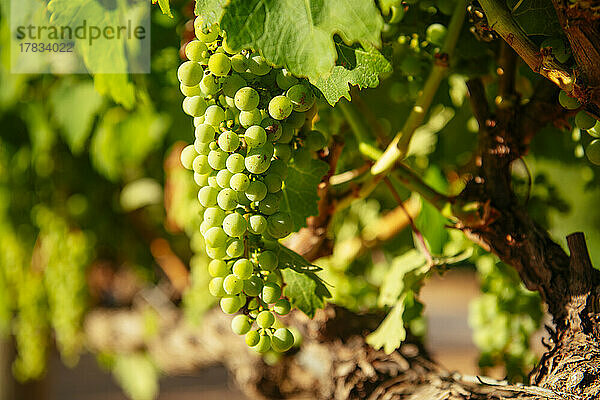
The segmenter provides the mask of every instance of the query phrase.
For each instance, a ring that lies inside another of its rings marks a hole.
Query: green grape
[[[208,185],[213,188],[220,192],[221,188],[217,181],[216,177],[217,175],[217,171],[213,171],[208,177]]]
[[[181,64],[178,69],[177,74],[179,80],[183,85],[188,86],[194,86],[199,84],[203,76],[204,72],[202,66],[196,62],[188,61]]]
[[[587,130],[588,134],[596,138],[600,138],[600,121],[596,121],[595,125],[591,129]]]
[[[228,257],[233,258],[241,257],[244,253],[245,249],[244,242],[242,239],[234,239],[229,242],[226,249],[226,253]]]
[[[226,161],[226,168],[231,172],[234,174],[240,173],[244,171],[245,167],[245,160],[243,156],[241,154],[237,153],[232,153],[234,154],[229,155]]]
[[[217,204],[217,200],[218,190],[209,186],[205,186],[200,189],[198,193],[198,197],[200,204],[204,207],[209,207],[213,206]]]
[[[230,54],[235,54],[240,50],[242,49],[237,49],[237,50],[231,47],[228,42],[226,37],[223,38],[222,46],[225,51]]]
[[[218,127],[225,119],[225,111],[220,107],[216,105],[210,105],[204,113],[205,123],[213,126],[214,127]]]
[[[267,283],[272,283],[277,285],[280,287],[283,283],[282,277],[280,272],[276,270],[267,275],[266,280]]]
[[[193,117],[197,117],[202,116],[205,112],[208,106],[208,105],[202,96],[193,96],[184,98],[182,105],[182,108],[185,113]]]
[[[198,154],[204,155],[208,155],[210,150],[209,145],[209,143],[204,143],[197,139],[195,139],[194,143],[194,147]]]
[[[246,334],[245,339],[246,344],[250,347],[252,347],[256,346],[259,342],[260,338],[260,334],[255,330],[251,330]]]
[[[267,215],[271,215],[277,212],[279,208],[280,197],[272,193],[268,193],[263,200],[259,202],[258,206],[261,213]]]
[[[284,181],[287,177],[288,173],[288,167],[287,163],[282,160],[276,159],[271,161],[271,165],[269,168],[268,173],[270,174],[274,174],[279,175]]]
[[[241,111],[239,115],[239,120],[241,125],[246,128],[251,127],[249,126],[260,124],[261,120],[262,120],[262,116],[259,110],[257,108],[247,111]]]
[[[293,111],[290,115],[285,121],[287,125],[288,125],[294,129],[299,129],[303,126],[306,121],[306,113],[302,112]]]
[[[205,96],[209,96],[213,95],[219,91],[221,87],[217,80],[216,76],[209,74],[204,76],[199,85],[199,87]]]
[[[240,141],[238,135],[234,132],[229,130],[220,134],[218,140],[218,144],[221,149],[226,152],[232,152],[236,150],[240,145]]]
[[[195,149],[196,148],[192,145],[187,145],[182,151],[180,155],[180,160],[183,167],[187,169],[192,170],[193,168],[193,163],[198,154]]]
[[[436,46],[441,47],[443,46],[447,33],[447,29],[443,24],[435,23],[428,26],[426,30],[426,37],[427,41],[428,41]]]
[[[223,90],[223,94],[228,97],[233,98],[239,89],[246,86],[246,81],[240,75],[236,74],[232,74],[232,75],[225,78],[223,82],[222,88]]]
[[[312,151],[316,151],[320,150],[326,146],[326,140],[324,135],[320,132],[316,130],[311,130],[306,136],[304,143],[307,148]]]
[[[237,260],[234,264],[232,269],[234,274],[241,280],[245,280],[249,279],[252,275],[254,270],[254,266],[250,260],[244,258]]]
[[[254,348],[257,352],[262,353],[266,353],[271,347],[271,342],[270,337],[265,334],[266,335],[261,335],[258,343]]]
[[[204,116],[202,112],[202,115],[197,117],[193,117],[193,121],[194,127],[196,127],[201,124],[204,123]]]
[[[244,192],[245,191],[236,191],[237,196],[237,200],[240,206],[243,206],[239,209],[250,206],[251,203],[246,196]]]
[[[258,276],[254,275],[249,278],[249,279],[244,281],[244,293],[250,297],[254,297],[258,296],[261,292],[263,287],[263,282]]]
[[[245,159],[245,166],[248,171],[253,174],[261,174],[265,172],[270,167],[271,156],[268,151],[265,147],[260,147],[258,148],[254,148],[249,150]]]
[[[267,227],[267,221],[265,217],[261,215],[253,215],[249,217],[248,230],[252,233],[257,234],[261,234],[266,231]]]
[[[229,269],[226,264],[227,263],[222,260],[211,260],[209,264],[208,265],[208,270],[209,274],[213,277],[219,277],[223,278],[224,277],[230,273]]]
[[[229,72],[231,68],[231,63],[229,58],[226,54],[220,53],[216,53],[211,55],[208,62],[208,67],[213,74],[217,76],[226,76]]]
[[[212,226],[220,226],[222,223],[226,215],[224,211],[217,207],[208,207],[204,212],[203,216],[203,220],[208,223]]]
[[[575,124],[578,128],[586,130],[590,129],[594,127],[596,123],[596,119],[588,114],[588,113],[582,110],[577,113],[575,117]]]
[[[298,83],[298,79],[296,78],[290,73],[285,69],[282,69],[277,72],[276,77],[276,82],[279,88],[283,90],[286,90]]]
[[[311,151],[306,148],[303,147],[295,151],[293,155],[294,162],[298,167],[302,169],[308,167],[309,164],[311,160],[312,156]]]
[[[274,157],[281,160],[288,163],[292,156],[292,151],[290,145],[281,143],[279,143],[274,146]]]
[[[293,138],[295,134],[294,128],[287,124],[282,124],[282,130],[281,135],[277,141],[280,143],[286,144],[290,143]]]
[[[280,315],[286,315],[290,312],[291,308],[290,302],[286,299],[284,298],[280,298],[280,299],[276,301],[273,307],[273,311]]]
[[[275,270],[278,265],[278,257],[273,251],[267,250],[262,252],[258,257],[258,261],[259,265],[262,270],[271,271]]]
[[[217,199],[217,205],[224,210],[233,210],[237,205],[237,195],[235,191],[229,188],[221,190],[218,194]]]
[[[227,294],[223,288],[224,277],[214,277],[209,283],[209,292],[215,297],[222,297],[226,295]]]
[[[257,91],[251,87],[243,87],[237,91],[234,97],[235,106],[241,111],[249,111],[257,108],[259,103],[260,99],[259,95]]]
[[[269,115],[273,118],[277,120],[282,120],[288,117],[291,113],[293,109],[293,105],[291,101],[285,96],[279,95],[281,96],[276,96],[270,100],[268,107]]]
[[[230,180],[233,174],[229,171],[227,169],[223,169],[218,172],[216,177],[216,181],[220,188],[228,188]]]
[[[581,105],[577,99],[569,96],[567,93],[561,90],[559,93],[559,102],[564,109],[573,110],[579,108]]]
[[[261,76],[268,74],[272,68],[266,61],[263,57],[259,56],[254,56],[249,63],[250,72],[256,75]]]
[[[208,159],[209,164],[214,170],[218,171],[226,168],[226,162],[229,154],[218,148],[216,150],[212,150],[209,152]]]
[[[246,129],[244,136],[245,141],[249,149],[250,148],[255,148],[263,146],[267,141],[267,136],[266,131],[262,127],[257,125],[253,125]]]
[[[275,317],[274,316],[270,311],[264,310],[259,313],[256,319],[257,325],[262,328],[266,329],[271,327],[275,321]]]
[[[252,181],[249,185],[246,191],[246,196],[250,201],[255,202],[260,201],[264,199],[267,193],[267,189],[264,183],[260,181]]]
[[[231,324],[231,328],[233,332],[239,335],[244,335],[248,333],[252,327],[252,323],[246,315],[237,315],[232,319]]]
[[[201,41],[195,40],[187,43],[185,47],[185,53],[187,58],[191,61],[199,63],[203,63],[207,61],[209,53],[206,44]]]
[[[215,259],[221,259],[225,258],[226,254],[226,250],[225,247],[213,247],[207,246],[205,250],[206,250],[206,253],[210,258]]]
[[[226,233],[231,237],[242,237],[246,231],[247,227],[247,223],[243,216],[235,212],[225,217],[223,221],[223,228]],[[236,197],[237,200],[237,194]]]
[[[277,283],[271,282],[266,282],[262,290],[262,300],[268,304],[275,303],[281,296],[281,287]]]
[[[196,173],[204,175],[209,173],[213,170],[212,169],[208,162],[208,157],[205,155],[199,155],[194,159],[193,163],[192,168]]]
[[[201,174],[194,173],[194,180],[197,185],[201,187],[206,186],[208,183],[208,175],[199,175]]]
[[[239,311],[240,308],[244,305],[242,299],[238,296],[228,295],[230,296],[225,296],[221,298],[220,302],[220,306],[223,312],[227,314],[233,314]]]
[[[200,85],[188,86],[183,85],[185,84],[180,84],[180,90],[183,95],[187,97],[199,96],[202,95],[202,92],[199,86]]]
[[[279,140],[282,134],[282,126],[280,122],[272,118],[268,117],[260,121],[260,126],[264,128],[267,135],[268,140],[272,142]]]
[[[279,175],[275,174],[267,174],[265,177],[263,182],[264,182],[267,188],[268,193],[276,193],[280,191],[281,191],[283,183],[282,180]]]
[[[600,165],[600,139],[596,139],[591,142],[587,147],[586,152],[587,157],[591,163],[595,164],[596,165]]]
[[[272,236],[277,239],[285,237],[291,233],[293,229],[293,222],[289,214],[281,212],[277,212],[267,218],[267,232]]]
[[[203,237],[205,233],[205,232],[212,227],[204,221],[203,221],[200,226],[200,231],[202,235]]]
[[[226,293],[231,295],[235,295],[239,293],[243,290],[243,281],[234,274],[230,274],[225,277],[223,281],[223,287]]]
[[[205,43],[210,43],[214,42],[217,38],[219,33],[219,28],[217,24],[214,24],[208,28],[203,28],[204,22],[202,17],[198,16],[194,21],[194,28],[196,37],[201,41]]]
[[[284,352],[288,350],[293,346],[294,342],[294,337],[290,330],[286,328],[279,328],[273,333],[271,340],[271,345],[274,350],[280,352]]]
[[[248,176],[242,173],[235,173],[231,178],[229,183],[231,188],[236,191],[238,192],[242,192],[246,190],[250,184],[250,180],[249,180]]]
[[[235,54],[231,59],[231,65],[233,70],[238,73],[242,73],[246,71],[247,70],[249,65],[248,60],[244,55],[240,54]]]
[[[223,246],[226,244],[227,236],[223,228],[219,227],[212,227],[206,231],[204,237],[206,242],[209,246],[214,248]]]
[[[315,101],[315,97],[311,89],[307,86],[303,84],[298,84],[293,86],[288,89],[285,96],[291,102],[294,111],[304,112],[310,109],[313,105]]]

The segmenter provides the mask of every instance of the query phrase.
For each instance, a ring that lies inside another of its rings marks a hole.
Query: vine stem
[[[421,94],[415,103],[401,131],[398,132],[383,154],[376,162],[371,169],[371,174],[377,178],[386,174],[392,169],[396,161],[406,156],[410,142],[417,128],[421,126],[448,68],[448,61],[438,60],[433,66]],[[442,56],[450,58],[454,52],[462,27],[465,18],[467,1],[461,0],[457,2],[450,22],[445,40],[440,53]]]

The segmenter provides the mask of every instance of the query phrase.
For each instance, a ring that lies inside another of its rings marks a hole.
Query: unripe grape
[[[246,86],[246,82],[240,75],[236,74],[232,74],[231,76],[226,77],[223,83],[222,87],[224,95],[228,97],[233,98],[239,89]]]
[[[229,242],[226,249],[226,253],[228,257],[233,258],[241,257],[244,253],[245,248],[243,239],[234,239]]]
[[[298,84],[289,88],[286,93],[286,96],[293,105],[293,110],[296,111],[303,112],[309,110],[315,102],[315,96],[310,88],[303,84]]]
[[[267,221],[265,217],[261,215],[252,215],[249,219],[249,223],[248,230],[253,233],[256,234],[261,234],[266,231],[267,227]]]
[[[226,245],[227,235],[221,227],[212,227],[205,233],[204,237],[207,244],[211,247],[220,247]]]
[[[282,134],[282,126],[280,122],[272,118],[268,117],[260,121],[260,126],[264,128],[267,135],[267,140],[273,142],[279,140]]]
[[[199,86],[200,85],[189,86],[183,85],[185,84],[180,84],[180,90],[183,95],[187,97],[199,96],[202,95],[202,92]]]
[[[194,21],[194,28],[196,37],[201,41],[205,43],[210,43],[216,40],[219,33],[219,29],[217,24],[213,24],[213,25],[207,28],[204,27],[204,22],[202,17],[198,16]]]
[[[186,57],[190,60],[198,63],[202,62],[206,62],[208,58],[208,48],[204,42],[196,40],[187,43],[185,50]]]
[[[564,109],[573,110],[579,108],[581,105],[577,99],[569,96],[567,93],[561,90],[559,93],[559,102]]]
[[[218,127],[225,119],[225,111],[220,107],[216,105],[212,105],[207,108],[205,112],[204,111],[205,123],[206,123],[214,127]]]
[[[217,171],[212,171],[208,176],[208,185],[213,188],[219,191],[221,190],[221,188],[218,183],[216,179],[217,173]]]
[[[194,141],[194,147],[198,154],[204,155],[208,155],[210,150],[209,145],[209,143],[204,143],[202,142],[196,138]]]
[[[263,181],[265,184],[269,193],[276,193],[280,191],[281,191],[283,183],[279,175],[275,174],[267,174],[264,179]]]
[[[275,270],[278,265],[278,257],[273,251],[267,250],[262,252],[258,257],[258,261],[259,265],[262,270],[271,271]]]
[[[214,188],[209,186],[205,186],[200,189],[198,193],[198,197],[200,204],[204,207],[209,207],[213,206],[217,204],[217,196],[219,192]]]
[[[252,323],[247,316],[243,315],[237,315],[232,319],[231,323],[231,327],[233,332],[239,335],[244,335],[249,332],[252,326]]]
[[[239,237],[243,236],[246,231],[247,227],[247,223],[243,216],[235,212],[225,217],[223,221],[223,228],[226,233],[231,237]]]
[[[293,346],[294,342],[294,337],[292,333],[286,328],[278,328],[274,333],[271,339],[271,345],[274,350],[280,352],[284,352],[288,350]]]
[[[600,165],[600,139],[596,139],[591,142],[588,146],[586,150],[586,155],[590,162],[596,165]]]
[[[184,98],[182,105],[183,111],[187,114],[193,117],[198,117],[203,115],[208,106],[208,105],[202,96],[193,96]]]
[[[261,174],[265,172],[269,168],[272,154],[270,155],[268,151],[265,147],[257,147],[249,150],[245,159],[245,166],[248,171],[253,174]]]
[[[235,105],[239,110],[244,111],[249,111],[253,109],[257,108],[260,99],[259,95],[257,91],[251,87],[243,87],[236,92],[234,99]]]
[[[208,265],[208,271],[211,276],[217,278],[215,277],[220,277],[222,278],[229,274],[229,269],[224,261],[220,260],[211,260],[211,261]]]
[[[198,155],[193,145],[187,145],[182,151],[180,155],[180,157],[181,163],[183,167],[190,170],[193,169],[193,163],[195,159]]]
[[[214,277],[209,283],[209,292],[215,297],[222,297],[226,295],[227,294],[224,289],[223,286],[224,277]]]
[[[266,215],[271,215],[276,213],[279,209],[280,197],[272,193],[268,193],[263,200],[259,201],[259,211]]]
[[[293,228],[293,222],[290,215],[288,213],[278,212],[267,217],[267,232],[272,236],[277,239],[285,237],[291,233]]]
[[[200,82],[199,87],[205,96],[209,96],[213,95],[219,91],[221,87],[217,80],[215,76],[211,74],[204,76]]]
[[[225,247],[213,247],[207,246],[205,250],[207,255],[211,258],[214,259],[222,259],[226,257],[226,251]]]
[[[276,270],[267,275],[266,280],[267,283],[273,283],[279,286],[280,288],[283,283],[282,277],[280,271]]]
[[[235,275],[241,280],[245,280],[249,279],[252,275],[254,270],[254,266],[250,260],[243,258],[236,261],[233,266],[232,270]]]
[[[264,183],[260,181],[252,181],[249,185],[246,191],[246,196],[250,201],[254,202],[263,200],[267,193],[267,189]]]
[[[208,67],[213,74],[217,76],[226,76],[229,72],[231,68],[231,63],[229,58],[226,54],[220,53],[216,53],[211,55],[208,62]]]
[[[266,282],[262,290],[262,300],[269,304],[274,303],[281,297],[281,288],[278,284],[271,282]]]
[[[263,287],[263,282],[258,276],[254,275],[249,278],[249,279],[244,281],[244,293],[249,296],[252,297],[258,296],[261,292]]]
[[[203,76],[204,72],[202,66],[196,62],[188,61],[181,64],[178,69],[177,74],[179,81],[186,86],[194,86],[199,84]]]
[[[231,178],[229,183],[231,188],[238,192],[242,192],[246,190],[250,184],[250,180],[249,180],[248,176],[242,173],[235,173]]]
[[[326,143],[325,136],[320,132],[316,130],[311,130],[306,136],[305,142],[305,147],[312,151],[316,151],[320,150],[325,147]]]
[[[236,150],[240,145],[240,141],[238,136],[235,132],[229,131],[225,131],[219,136],[218,140],[218,144],[221,149],[226,152],[232,152]]]
[[[286,118],[291,114],[293,107],[292,102],[285,96],[280,96],[273,97],[268,105],[269,115],[273,118],[277,120],[282,120]]]
[[[251,72],[256,75],[261,76],[268,74],[272,68],[266,61],[263,57],[259,56],[254,56],[249,63],[249,68]]]
[[[231,173],[235,174],[243,172],[245,168],[245,160],[243,156],[241,154],[237,153],[232,153],[234,154],[229,155],[226,161],[226,167]]]
[[[257,325],[262,328],[266,329],[271,327],[275,321],[275,319],[273,315],[270,311],[264,310],[259,313],[256,319]]]
[[[229,188],[227,188],[220,191],[217,196],[217,205],[224,210],[233,210],[237,205],[237,195],[235,191]]]
[[[287,299],[281,298],[280,299],[276,301],[273,307],[273,311],[280,315],[286,315],[290,312],[291,308],[290,302]]]
[[[218,172],[216,178],[217,184],[218,184],[220,188],[228,188],[229,186],[230,178],[231,178],[233,174],[229,171],[227,169],[223,169]]]
[[[289,162],[292,156],[292,151],[290,145],[286,144],[279,143],[274,146],[274,157],[275,157],[285,162]]]
[[[257,108],[247,111],[240,111],[239,118],[240,123],[243,127],[247,128],[253,125],[257,125],[261,123],[262,116],[259,110]]]
[[[210,150],[208,157],[208,162],[211,167],[216,171],[218,171],[226,168],[227,157],[230,155],[219,148],[215,150]]]
[[[263,146],[267,141],[267,136],[266,131],[262,127],[257,125],[253,125],[246,129],[244,136],[245,141],[249,149],[250,148],[257,148]]]
[[[299,129],[303,126],[306,121],[306,113],[302,112],[293,111],[290,115],[285,121],[286,125],[288,125],[294,129]]]
[[[588,113],[582,110],[577,113],[575,117],[575,124],[578,128],[586,130],[590,129],[594,127],[596,123],[596,119],[588,114]]]
[[[201,174],[194,173],[194,180],[197,185],[201,187],[206,186],[208,183],[208,175],[199,175]]]
[[[243,305],[243,304],[239,296],[228,295],[230,296],[225,296],[221,298],[220,302],[220,306],[223,312],[227,314],[233,314],[237,312]]]
[[[209,143],[214,140],[215,134],[215,130],[212,125],[202,123],[197,126],[195,130],[195,136],[200,142],[205,143]]]
[[[223,281],[223,287],[225,291],[226,292],[231,295],[235,295],[239,293],[243,290],[243,281],[235,275],[234,274],[230,274],[225,277]]]
[[[254,347],[258,344],[260,339],[260,335],[257,331],[253,330],[251,331],[250,331],[246,334],[245,339],[246,344],[250,347]]]
[[[198,155],[194,160],[192,167],[194,171],[194,172],[199,174],[204,175],[208,174],[213,171],[211,167],[208,162],[208,157],[205,155]]]
[[[240,54],[235,54],[231,59],[231,65],[233,70],[238,73],[242,73],[246,71],[248,68],[248,61],[246,57],[244,55]]]
[[[208,207],[204,212],[203,216],[203,220],[208,223],[212,226],[220,226],[225,218],[225,212],[217,207]]]
[[[426,39],[431,43],[439,47],[443,46],[445,38],[447,34],[447,29],[445,26],[438,23],[435,23],[428,26],[426,30]]]
[[[289,89],[289,88],[298,83],[298,79],[296,78],[290,73],[286,70],[282,69],[277,72],[276,78],[276,82],[280,89],[285,90]]]
[[[591,129],[587,130],[588,134],[596,138],[600,138],[600,121],[596,121],[595,125]]]
[[[204,123],[204,116],[202,113],[202,115],[197,117],[193,117],[193,123],[194,127],[196,127],[200,124]]]

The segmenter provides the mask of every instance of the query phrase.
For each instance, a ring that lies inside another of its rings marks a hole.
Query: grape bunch
[[[309,83],[293,76],[284,69],[274,69],[259,54],[244,50],[236,51],[228,46],[225,35],[216,24],[205,28],[199,16],[194,23],[196,39],[186,44],[185,53],[188,60],[181,64],[177,73],[184,96],[183,111],[194,118],[195,142],[182,150],[181,159],[183,166],[194,171],[194,180],[199,185],[198,198],[204,212],[200,230],[206,245],[206,252],[212,260],[207,267],[211,277],[209,292],[220,299],[221,309],[227,314],[238,314],[231,320],[231,328],[236,334],[245,335],[246,343],[260,353],[272,349],[279,352],[287,351],[295,342],[291,331],[280,325],[275,316],[290,313],[290,301],[282,296],[282,277],[279,269],[278,240],[290,234],[293,228],[291,214],[280,210],[289,162],[300,168],[306,166],[316,152],[327,144],[324,135],[310,128],[315,106],[315,96]]]
[[[598,121],[592,116],[584,110],[579,110],[575,116],[574,122],[578,128],[587,132],[591,136],[595,138],[600,138],[600,121]],[[586,149],[586,154],[590,162],[596,165],[600,165],[600,139],[596,139],[590,142]],[[565,91],[560,91],[559,96],[559,102],[564,109],[571,110],[578,110],[582,105],[576,98],[570,97]]]

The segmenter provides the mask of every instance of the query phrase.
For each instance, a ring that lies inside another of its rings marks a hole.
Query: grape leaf
[[[202,17],[204,25],[211,25],[215,23],[219,23],[222,17],[224,12],[224,8],[227,3],[227,0],[196,0],[195,14]]]
[[[169,0],[152,0],[153,5],[154,4],[158,3],[159,6],[162,12],[168,16],[172,18],[173,16],[171,12],[170,7]]]
[[[281,211],[290,213],[292,217],[294,226],[293,227],[294,231],[298,231],[302,227],[306,226],[306,218],[310,216],[318,214],[318,205],[319,197],[317,193],[317,187],[322,178],[328,170],[328,165],[324,162],[320,160],[312,160],[306,169],[300,169],[292,163],[289,168],[285,186],[283,189],[283,198],[280,207]]]
[[[53,91],[50,100],[50,104],[53,110],[53,114],[62,130],[63,135],[73,154],[80,154],[91,131],[91,128],[94,117],[102,104],[102,98],[94,88],[93,82],[89,81],[74,84],[74,82],[67,80],[63,80],[61,84]]]
[[[366,337],[366,342],[377,350],[383,348],[385,353],[389,354],[399,347],[406,338],[406,331],[404,327],[403,315],[404,313],[404,295],[397,302],[377,329]]]
[[[94,74],[94,80],[95,88],[100,94],[107,95],[113,98],[115,102],[120,104],[127,109],[132,109],[135,102],[135,87],[129,80],[127,74]]]
[[[315,272],[323,269],[315,265],[309,263],[301,256],[283,245],[279,245],[278,252],[279,265],[283,268],[291,268],[300,273],[305,272]]]
[[[434,206],[422,199],[422,206],[421,210],[415,221],[416,226],[422,234],[429,246],[429,250],[434,254],[443,254],[443,248],[449,237],[446,227],[448,221]],[[438,168],[429,168],[426,173],[425,177],[425,181],[436,190],[443,192],[445,191],[447,184],[441,172]]]
[[[339,44],[337,47],[343,49],[343,52],[338,51],[338,60],[336,65],[329,76],[316,79],[311,79],[311,83],[320,89],[327,101],[333,106],[342,96],[351,101],[349,85],[354,85],[360,88],[373,88],[378,86],[379,82],[379,75],[383,73],[392,71],[391,65],[382,54],[375,50],[367,51],[361,48],[357,49],[353,49],[343,44]],[[349,59],[347,55],[348,51],[353,52],[353,59]],[[355,65],[352,65],[351,61],[355,61]]]
[[[329,75],[335,64],[336,51],[333,39],[334,33],[339,35],[346,43],[360,42],[369,47],[381,45],[381,31],[383,27],[383,20],[373,1],[356,0],[231,0],[226,8],[220,25],[227,33],[227,40],[233,48],[252,48],[259,51],[272,64],[284,67],[295,75],[308,77],[314,80]]]
[[[135,354],[117,355],[115,361],[112,372],[116,380],[131,399],[136,400],[151,400],[156,398],[159,390],[158,383],[158,370],[147,355],[139,353]]]
[[[514,18],[524,31],[529,35],[533,35],[556,36],[561,32],[561,28],[553,6],[551,0],[507,0],[507,4]]]
[[[394,306],[405,290],[413,288],[415,283],[414,276],[421,276],[421,272],[429,270],[429,268],[426,264],[426,260],[424,256],[416,250],[413,249],[394,259],[388,272],[383,282],[378,300],[378,306]]]
[[[290,301],[290,303],[311,318],[313,317],[317,309],[323,308],[324,304],[324,298],[330,298],[331,294],[322,281],[314,272],[299,272],[295,269],[289,268],[283,268],[281,272],[285,283],[284,294]],[[280,261],[282,256],[285,261],[286,253],[280,252]],[[304,265],[309,265],[305,260]]]

